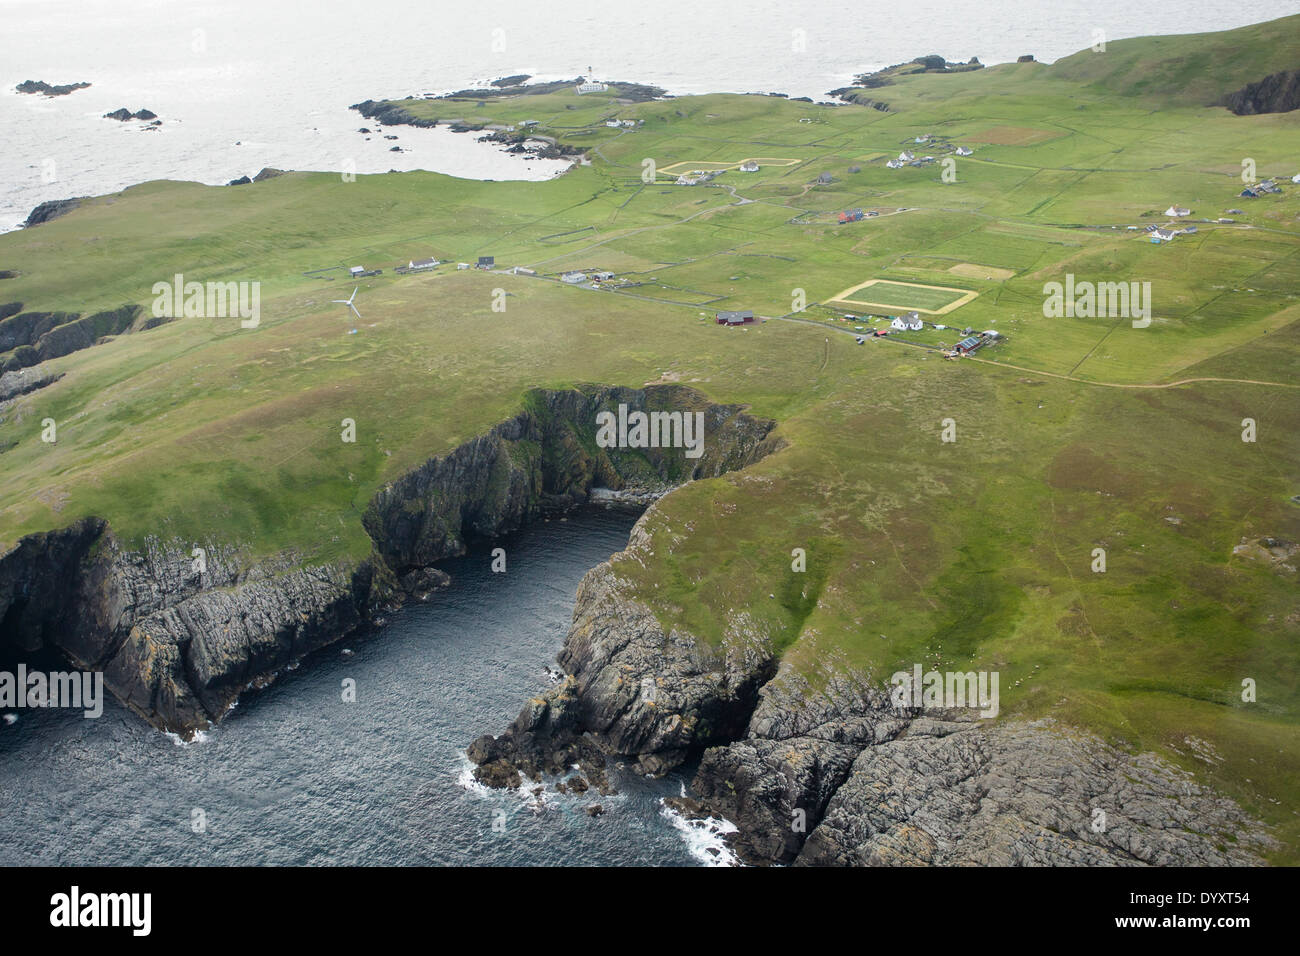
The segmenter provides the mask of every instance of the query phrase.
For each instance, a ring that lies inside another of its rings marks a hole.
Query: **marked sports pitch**
[[[752,161],[758,163],[760,167],[765,166],[777,166],[784,167],[797,165],[802,161],[798,159],[759,157],[750,157],[731,163],[727,163],[711,161],[682,161],[659,169],[660,173],[674,176],[695,170],[710,171],[719,171],[736,168],[747,162]]]
[[[978,292],[956,288],[936,286],[881,279],[872,279],[843,291],[828,301],[856,307],[868,306],[887,309],[911,310],[932,315],[945,315],[968,303],[978,296]],[[867,289],[873,290],[864,297],[858,295]]]

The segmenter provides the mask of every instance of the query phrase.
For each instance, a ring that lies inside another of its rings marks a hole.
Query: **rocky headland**
[[[0,557],[0,659],[62,659],[79,668],[104,671],[106,687],[128,707],[159,728],[187,735],[223,718],[244,690],[272,681],[280,671],[318,649],[375,623],[406,600],[419,600],[448,583],[434,563],[463,552],[470,537],[501,535],[538,518],[586,504],[595,488],[659,494],[686,481],[741,468],[774,449],[773,423],[748,416],[742,407],[712,403],[689,388],[667,385],[634,389],[600,386],[529,392],[523,411],[447,454],[432,459],[377,492],[362,517],[374,549],[365,560],[312,563],[291,552],[255,559],[236,543],[150,540],[132,549],[119,542],[106,521],[90,516],[59,530],[29,535]],[[704,414],[709,439],[703,455],[694,461],[668,449],[602,449],[594,443],[596,412],[616,410],[621,403],[640,411],[698,411]]]
[[[753,864],[843,865],[1247,865],[1260,863],[1273,842],[1265,829],[1234,803],[1197,784],[1191,775],[1151,753],[1129,753],[1096,737],[1049,721],[979,720],[968,711],[931,712],[897,705],[886,696],[884,682],[828,660],[811,680],[781,663],[768,636],[741,612],[717,647],[663,625],[607,561],[588,573],[578,590],[573,623],[558,659],[567,676],[542,696],[529,700],[504,734],[480,737],[467,748],[479,782],[509,788],[563,773],[573,765],[600,782],[609,759],[655,775],[698,759],[691,797],[667,801],[687,817],[722,817],[739,827],[728,840],[740,859]],[[619,560],[651,561],[646,512]]]

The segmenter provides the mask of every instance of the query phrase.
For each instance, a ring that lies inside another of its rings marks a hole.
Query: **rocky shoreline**
[[[552,689],[528,701],[507,731],[468,743],[475,778],[489,787],[612,791],[606,768],[611,759],[656,776],[697,760],[692,797],[668,801],[684,817],[723,817],[737,827],[727,840],[745,863],[802,865],[1254,865],[1274,844],[1263,825],[1155,754],[1133,754],[1052,721],[979,721],[965,711],[937,713],[895,706],[875,679],[828,660],[821,674],[805,677],[784,664],[760,625],[739,610],[717,646],[664,626],[608,561],[587,573],[576,594],[573,622],[558,660],[565,674]],[[375,494],[363,517],[374,551],[365,561],[306,565],[292,553],[253,563],[224,543],[150,542],[141,552],[123,549],[101,519],[87,518],[61,530],[28,536],[0,559],[0,659],[63,658],[78,667],[105,671],[105,685],[125,705],[159,728],[187,735],[220,721],[246,689],[264,685],[305,655],[382,621],[404,602],[422,600],[450,582],[435,562],[463,552],[470,537],[499,535],[592,501],[651,502],[618,560],[652,561],[646,525],[659,495],[683,482],[741,469],[780,448],[773,424],[674,384],[636,390],[601,386],[529,393],[523,411],[480,436],[420,466]],[[592,440],[596,413],[622,403],[639,410],[698,410],[707,415],[708,451],[696,461],[659,450],[599,449]]]
[[[230,542],[149,541],[140,551],[124,548],[103,519],[88,517],[59,530],[29,535],[0,557],[0,659],[63,659],[78,668],[105,672],[105,686],[124,704],[158,728],[187,735],[220,721],[245,689],[270,682],[281,670],[320,648],[374,624],[406,601],[422,599],[448,582],[434,563],[464,552],[469,537],[502,535],[538,518],[586,504],[594,487],[650,492],[745,466],[777,447],[768,437],[775,423],[749,417],[740,406],[714,404],[687,387],[665,385],[634,389],[600,386],[529,392],[523,411],[446,455],[433,459],[377,492],[362,517],[374,549],[364,561],[309,564],[290,552],[255,561]],[[642,411],[697,410],[704,414],[710,437],[705,455],[694,461],[660,450],[599,449],[594,442],[596,412],[623,405]]]
[[[668,806],[689,818],[721,817],[737,825],[727,842],[740,859],[751,864],[838,865],[1256,865],[1274,844],[1263,825],[1153,753],[1131,755],[1093,736],[1045,721],[979,721],[966,711],[936,713],[894,706],[880,682],[829,661],[813,681],[780,664],[767,637],[740,618],[717,648],[675,631],[669,634],[606,562],[589,572],[579,587],[572,626],[558,660],[567,675],[559,685],[529,702],[502,735],[479,737],[467,750],[479,781],[495,788],[544,783],[575,765],[590,776],[611,758],[656,775],[698,758],[692,798],[671,799]],[[633,530],[624,559],[650,560],[646,514]]]

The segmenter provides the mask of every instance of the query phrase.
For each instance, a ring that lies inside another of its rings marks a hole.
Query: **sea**
[[[319,651],[260,691],[247,693],[223,722],[189,742],[151,728],[110,698],[101,717],[87,720],[80,711],[23,709],[0,719],[0,865],[725,865],[735,862],[722,841],[723,821],[687,821],[665,809],[662,798],[687,792],[692,767],[652,780],[612,762],[608,771],[617,794],[560,794],[549,781],[542,792],[489,790],[474,781],[465,748],[479,734],[503,732],[528,699],[549,687],[571,617],[575,590],[586,571],[626,546],[635,513],[592,508],[530,526],[517,534],[474,546],[466,556],[443,563],[453,587],[393,614],[386,626]],[[506,549],[506,572],[491,571],[494,547]]]
[[[143,181],[169,179],[221,184],[266,168],[368,172],[421,169],[480,179],[546,179],[568,170],[567,162],[523,158],[446,129],[397,128],[394,141],[357,132],[370,124],[348,106],[358,102],[480,87],[499,77],[527,74],[540,81],[584,77],[650,83],[676,94],[712,92],[779,92],[821,99],[859,73],[933,53],[995,65],[1028,53],[1047,63],[1105,39],[1226,29],[1300,12],[1295,0],[891,0],[670,0],[563,4],[521,0],[474,4],[457,0],[50,0],[0,0],[0,231],[13,230],[44,200],[107,194]],[[14,85],[29,79],[58,84],[89,82],[92,86],[58,98],[15,93]],[[164,121],[160,127],[103,118],[119,108],[153,111]]]
[[[802,0],[568,4],[497,0],[490,4],[336,0],[0,0],[0,231],[14,230],[40,201],[110,193],[146,180],[169,179],[219,184],[269,168],[368,172],[425,169],[467,178],[540,180],[564,173],[567,163],[524,159],[450,130],[396,128],[396,142],[357,132],[369,123],[348,107],[358,101],[446,92],[521,73],[542,81],[577,77],[654,83],[672,93],[777,92],[820,99],[861,72],[931,53],[992,64],[1029,54],[1048,62],[1106,38],[1225,29],[1294,13],[1300,6],[1273,0],[909,0],[905,2]],[[316,864],[731,865],[720,821],[687,822],[664,810],[663,798],[688,790],[691,767],[655,781],[613,766],[616,796],[488,791],[474,783],[464,748],[479,734],[504,730],[526,699],[547,687],[570,620],[575,589],[585,571],[625,546],[634,514],[594,510],[531,526],[507,540],[508,573],[492,574],[486,542],[445,566],[455,581],[449,590],[394,615],[386,627],[319,652],[263,690],[247,694],[223,723],[188,743],[153,729],[110,700],[98,720],[56,711],[21,711],[0,718],[0,864]],[[93,85],[61,98],[18,94],[13,86],[27,79]],[[120,107],[159,114],[161,127],[102,118]],[[346,680],[355,681],[356,702],[341,699]]]

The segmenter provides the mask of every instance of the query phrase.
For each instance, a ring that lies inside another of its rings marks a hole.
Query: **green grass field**
[[[811,674],[827,661],[887,674],[914,661],[1001,670],[1005,715],[1051,715],[1176,762],[1277,827],[1277,862],[1300,862],[1300,602],[1295,570],[1234,555],[1237,544],[1267,536],[1300,542],[1300,350],[1300,187],[1252,201],[1238,198],[1243,155],[1270,177],[1300,172],[1297,113],[1238,117],[1175,92],[1201,43],[1230,74],[1204,89],[1257,79],[1273,58],[1221,57],[1234,35],[1118,41],[1109,54],[900,79],[883,91],[892,111],[723,94],[636,103],[569,91],[477,102],[402,101],[419,115],[506,124],[536,118],[543,134],[589,145],[591,162],[545,183],[477,182],[420,172],[365,176],[294,172],[247,188],[155,181],[95,200],[44,226],[0,236],[0,299],[33,310],[89,311],[151,301],[152,284],[172,278],[261,282],[262,324],[249,331],[230,318],[183,318],[48,362],[63,378],[0,409],[0,543],[100,514],[128,547],[152,539],[231,542],[256,555],[363,558],[370,549],[359,515],[376,489],[515,412],[529,387],[675,380],[775,419],[788,447],[742,473],[691,484],[664,501],[650,527],[655,561],[615,565],[670,627],[720,642],[743,615]],[[737,335],[713,325],[713,309],[749,308],[764,316],[790,316],[798,296],[823,304],[870,276],[907,297],[897,308],[948,305],[950,293],[900,283],[971,289],[960,324],[1000,330],[1006,340],[960,363],[903,343],[855,341],[808,322],[773,319]],[[1066,277],[1152,282],[1153,321],[1044,317],[1043,285]],[[646,285],[627,294],[571,287],[543,278],[442,268],[429,275],[393,276],[392,266],[426,255],[538,270],[610,269]],[[794,159],[747,174],[726,170],[708,187],[641,182],[642,161],[728,164],[756,154]],[[883,161],[923,132],[974,146],[947,184],[935,168],[886,169]],[[1157,223],[1173,201],[1191,207],[1200,231],[1156,247],[1125,227]],[[1242,51],[1300,49],[1300,17],[1241,33]],[[359,283],[360,323],[337,304],[354,287],[341,270],[357,263],[386,270]],[[858,206],[902,210],[844,226],[834,211]],[[1222,761],[1195,758],[1188,737],[1209,741]],[[948,272],[958,262],[1004,270],[996,276]],[[794,547],[808,550],[807,575],[789,569]],[[1242,679],[1259,681],[1258,703],[1240,701]],[[339,442],[342,419],[356,420],[357,443]],[[39,440],[44,418],[58,422],[56,444]],[[1246,210],[1232,225],[1212,222],[1234,205]],[[613,117],[643,120],[634,130],[604,127]],[[1090,570],[1095,548],[1109,555],[1105,574]],[[943,420],[956,421],[957,442],[939,440]],[[1241,441],[1245,418],[1258,423],[1258,441]],[[1164,65],[1138,77],[1154,48]]]
[[[871,285],[840,294],[831,301],[856,305],[880,306],[902,310],[916,310],[940,314],[968,297],[970,293],[962,290],[885,280],[872,280]]]

